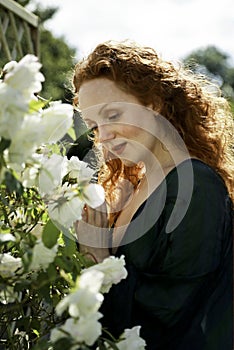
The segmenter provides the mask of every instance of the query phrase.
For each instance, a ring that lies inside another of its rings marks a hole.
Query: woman
[[[125,256],[128,277],[109,291],[102,306],[103,325],[117,338],[124,329],[137,325],[141,325],[141,335],[146,341],[148,350],[182,350],[232,350],[232,210],[233,188],[230,134],[231,115],[227,102],[215,93],[211,84],[187,71],[161,59],[153,49],[141,47],[134,43],[110,41],[97,46],[89,56],[76,65],[74,75],[75,101],[87,126],[94,132],[94,142],[100,156],[99,180],[106,192],[106,205],[96,210],[86,207],[81,221],[77,222],[76,229],[81,252],[90,254],[96,262],[110,255]]]

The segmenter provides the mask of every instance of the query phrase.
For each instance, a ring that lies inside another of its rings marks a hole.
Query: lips
[[[127,143],[125,142],[122,143],[117,145],[113,147],[112,148],[112,152],[117,153],[119,155],[123,152],[125,148]]]

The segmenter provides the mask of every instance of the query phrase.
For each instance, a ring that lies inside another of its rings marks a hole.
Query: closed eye
[[[89,127],[90,132],[97,132],[98,130],[98,126],[96,125],[92,125],[94,126]]]
[[[114,113],[116,114],[113,114],[109,116],[108,115],[108,119],[112,121],[117,119],[121,116],[120,115],[119,113]]]

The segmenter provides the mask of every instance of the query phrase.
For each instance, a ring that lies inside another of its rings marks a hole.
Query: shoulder
[[[232,204],[227,189],[223,180],[219,174],[207,164],[197,159],[188,159],[179,164],[179,165],[170,171],[163,182],[152,195],[149,199],[147,209],[151,211],[158,207],[162,210],[163,217],[171,216],[173,211],[173,216],[184,216],[184,213],[189,213],[195,217],[199,215],[199,213],[206,213],[209,217],[230,214],[232,211]]]
[[[166,182],[166,201],[164,209],[170,218],[169,226],[171,231],[179,222],[185,223],[186,219],[190,225],[192,223],[198,225],[199,221],[201,223],[212,221],[218,225],[222,225],[228,219],[229,222],[232,212],[232,204],[227,189],[223,180],[216,171],[202,161],[195,159],[190,160],[187,160],[180,164],[167,175]]]
[[[183,191],[193,192],[195,195],[197,192],[202,193],[205,195],[215,195],[228,196],[227,189],[223,179],[215,170],[208,165],[202,161],[197,159],[189,159],[179,164],[176,168],[175,168],[167,175],[166,179],[168,194],[171,192],[176,192],[177,196],[181,188],[186,189]]]

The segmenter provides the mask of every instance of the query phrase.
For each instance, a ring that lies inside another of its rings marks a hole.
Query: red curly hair
[[[139,46],[135,43],[127,41],[119,42],[108,41],[97,46],[89,56],[76,64],[73,80],[75,90],[74,105],[79,106],[78,96],[79,90],[83,82],[98,78],[106,78],[111,80],[122,90],[135,96],[145,106],[150,106],[168,120],[175,127],[182,138],[191,156],[199,158],[218,172],[224,180],[232,199],[234,198],[233,187],[233,155],[231,147],[232,138],[233,120],[229,104],[221,95],[220,90],[203,77],[194,74],[181,65],[177,66],[160,58],[152,48]],[[113,198],[113,189],[120,177],[130,179],[135,188],[138,181],[137,177],[117,159],[113,159],[106,162],[100,177],[100,181],[106,190],[107,198],[110,202]]]

